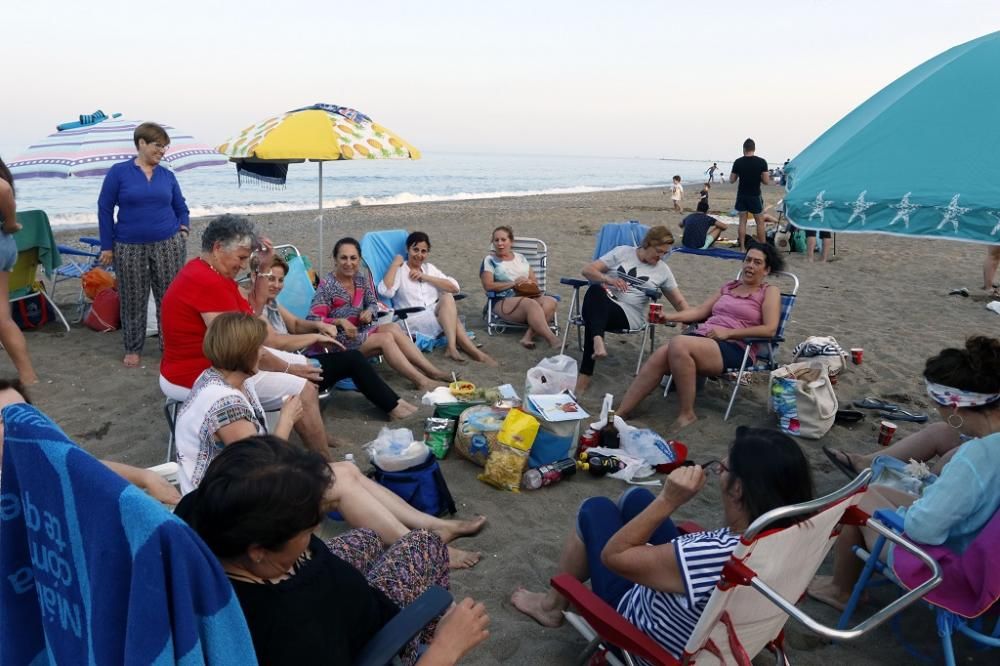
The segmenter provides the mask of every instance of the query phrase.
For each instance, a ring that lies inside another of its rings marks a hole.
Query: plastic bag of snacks
[[[539,427],[538,421],[532,416],[518,409],[512,409],[505,419],[498,435],[496,445],[490,453],[483,473],[478,476],[479,480],[500,489],[515,492],[520,492],[521,479],[527,464],[530,451]]]
[[[491,451],[496,445],[497,437],[509,410],[485,405],[471,407],[463,411],[459,417],[454,440],[455,451],[464,458],[480,466],[484,466]]]
[[[455,430],[456,424],[456,420],[447,418],[430,417],[425,420],[425,442],[436,458],[443,459],[446,455],[451,445]]]

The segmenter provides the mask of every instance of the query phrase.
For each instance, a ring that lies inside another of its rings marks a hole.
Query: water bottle
[[[344,462],[346,462],[356,465],[354,466],[358,466],[353,453],[346,453],[344,457]]]
[[[557,483],[563,479],[573,475],[577,469],[576,461],[571,458],[565,458],[552,463],[527,470],[522,477],[522,487],[527,490],[533,490]]]

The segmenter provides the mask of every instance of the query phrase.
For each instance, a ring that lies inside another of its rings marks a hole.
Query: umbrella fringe
[[[287,170],[287,165],[275,164],[262,165],[256,164],[251,169],[247,165],[237,164],[237,173],[238,187],[242,187],[244,180],[253,185],[272,190],[282,190],[286,188]]]

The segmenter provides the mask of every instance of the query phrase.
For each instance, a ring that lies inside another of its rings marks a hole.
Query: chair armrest
[[[61,255],[82,256],[93,258],[99,257],[99,254],[82,250],[61,244],[57,244],[57,248]]]
[[[409,315],[424,311],[426,309],[422,306],[412,306],[414,307],[394,309],[392,312],[401,320],[405,320]]]
[[[904,517],[894,511],[886,509],[879,509],[874,513],[873,517],[885,525],[902,534],[904,530]]]
[[[560,280],[560,284],[562,284],[573,287],[574,289],[583,287],[589,284],[588,280],[578,278],[562,277]]]
[[[99,248],[101,244],[100,240],[98,238],[88,237],[80,237],[79,242],[89,245],[95,248]]]
[[[772,337],[751,337],[741,338],[742,341],[748,343],[773,343],[775,342],[780,343],[784,341],[784,336],[774,336]]]
[[[392,662],[394,656],[431,621],[446,611],[453,601],[452,595],[441,586],[432,586],[408,606],[404,608],[375,635],[368,643],[354,662],[355,666],[384,666]]]
[[[498,292],[491,290],[486,290],[485,293],[488,299],[493,299],[497,298],[497,294]]]

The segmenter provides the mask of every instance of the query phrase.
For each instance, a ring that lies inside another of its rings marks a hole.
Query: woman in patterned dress
[[[193,527],[220,561],[232,583],[248,623],[258,660],[263,664],[352,664],[369,640],[403,607],[411,603],[431,585],[449,586],[449,558],[444,539],[436,529],[418,529],[404,535],[387,548],[373,529],[354,529],[323,543],[314,533],[340,485],[349,485],[341,471],[313,452],[291,446],[272,436],[254,437],[232,444],[212,462],[198,490],[182,499],[176,513]],[[467,598],[416,637],[429,646],[419,661],[429,664],[453,664],[487,636],[488,617],[482,605]],[[403,654],[405,664],[418,661],[413,642]]]
[[[379,325],[375,320],[378,310],[378,301],[372,285],[361,273],[361,245],[353,238],[345,237],[336,242],[333,253],[336,268],[322,280],[314,296],[310,310],[309,320],[319,320],[335,325],[339,329],[338,340],[348,350],[357,349],[367,357],[382,355],[391,367],[408,379],[420,390],[430,390],[450,378],[450,374],[434,366],[399,326],[393,323]]]

